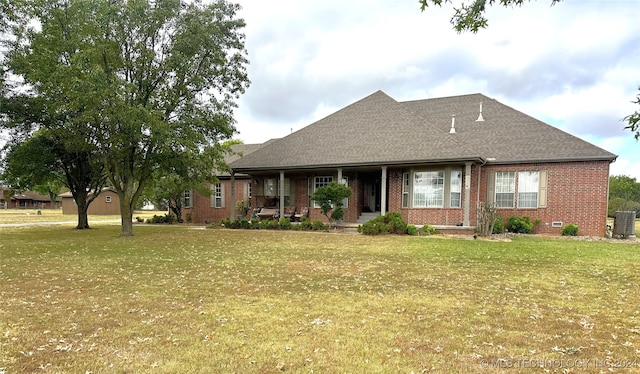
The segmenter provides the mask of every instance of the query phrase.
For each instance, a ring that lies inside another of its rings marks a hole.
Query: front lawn
[[[512,367],[509,372],[528,372],[527,366],[546,364],[549,372],[605,372],[615,364],[640,368],[640,243],[522,237],[507,241],[495,241],[397,236],[374,237],[344,234],[282,231],[206,230],[172,226],[136,226],[133,238],[119,238],[119,226],[103,226],[79,232],[66,227],[0,228],[0,373],[24,372],[68,373],[155,373],[272,372],[316,373],[505,372],[495,367]]]

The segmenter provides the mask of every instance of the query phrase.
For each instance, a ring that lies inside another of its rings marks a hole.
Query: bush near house
[[[510,232],[515,233],[529,234],[533,233],[534,228],[541,222],[538,218],[532,222],[529,217],[525,216],[521,217],[513,216],[509,218],[506,229]]]
[[[396,234],[401,235],[407,233],[407,225],[398,212],[392,212],[387,214],[384,216],[380,216],[359,226],[358,227],[358,232],[367,235],[390,234]]]
[[[562,229],[562,235],[565,236],[577,236],[578,231],[579,229],[578,225],[574,224],[567,224],[569,225],[565,225]]]

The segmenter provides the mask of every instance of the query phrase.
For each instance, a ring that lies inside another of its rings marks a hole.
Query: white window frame
[[[194,205],[191,204],[193,203],[192,198],[192,191],[189,189],[187,189],[183,191],[183,206],[186,208],[190,208]]]
[[[343,209],[349,208],[348,207],[349,198],[346,198],[342,200]],[[349,186],[348,181],[348,177],[343,176],[341,183],[342,184],[348,187]]]
[[[224,197],[222,191],[222,187],[221,183],[218,183],[214,185],[213,186],[214,206],[213,207],[217,209],[225,207],[224,206],[223,201]]]
[[[319,188],[323,187],[327,185],[333,181],[333,176],[315,176],[313,179],[313,192],[314,192]],[[313,201],[313,204],[314,208],[320,208],[320,205]]]
[[[105,198],[105,202],[107,203],[111,203],[112,201],[112,197],[110,196],[106,196]]]
[[[517,207],[521,209],[534,209],[538,208],[539,204],[540,175],[539,171],[520,171],[518,174],[518,182],[517,193],[518,191]]]
[[[444,201],[445,183],[446,175],[444,170],[430,170],[426,171],[415,171],[413,174],[413,208],[444,208]]]
[[[494,200],[496,208],[514,208],[515,202],[516,190],[515,192],[516,183],[515,176],[516,178],[516,173],[512,171],[506,172],[495,172],[495,198]]]
[[[410,182],[410,172],[406,172],[402,174],[402,207],[405,208],[409,208],[409,204],[410,188],[411,187]]]
[[[462,194],[462,187],[463,179],[462,170],[455,169],[450,171],[449,176],[450,179],[449,184],[449,190],[450,188],[449,196],[450,200],[449,205],[450,208],[461,208]],[[454,201],[457,202],[454,205]]]

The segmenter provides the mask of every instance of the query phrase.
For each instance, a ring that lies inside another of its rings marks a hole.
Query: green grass
[[[119,238],[119,226],[96,226],[95,230],[79,231],[64,227],[0,229],[0,372],[95,373],[142,373],[280,372],[311,373],[503,372],[503,369],[483,369],[483,360],[517,364],[519,360],[564,360],[565,366],[576,360],[591,360],[587,372],[607,371],[608,367],[595,367],[594,360],[640,360],[640,243],[522,237],[509,241],[496,241],[388,236],[384,237],[285,231],[200,230],[176,226],[135,226],[135,238]],[[561,367],[550,367],[550,372],[563,372]],[[524,368],[508,372],[529,372]]]

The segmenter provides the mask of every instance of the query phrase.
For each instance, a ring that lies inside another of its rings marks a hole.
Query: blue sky
[[[324,117],[378,90],[382,90],[399,101],[466,94],[479,92],[603,148],[619,156],[611,166],[611,175],[628,175],[640,179],[640,144],[624,126],[623,118],[640,107],[631,103],[640,90],[640,0],[565,0],[553,6],[550,0],[538,0],[516,8],[493,7],[488,10],[489,27],[477,33],[457,34],[449,23],[453,10],[452,6],[432,7],[421,13],[417,0],[327,0],[311,2],[292,0],[238,0],[243,8],[239,16],[245,19],[251,86],[239,101],[236,116],[240,139],[247,143],[256,143],[287,135]]]

